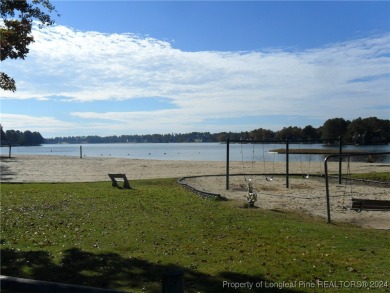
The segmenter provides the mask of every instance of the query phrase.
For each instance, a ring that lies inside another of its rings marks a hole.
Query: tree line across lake
[[[27,130],[23,132],[22,132],[18,130],[7,130],[5,133],[2,126],[0,126],[1,128],[1,144],[2,146],[6,145],[23,146],[33,146],[40,145],[46,142],[45,141],[45,140],[39,132],[34,131],[34,132]]]
[[[250,131],[240,132],[222,132],[213,134],[209,132],[194,132],[183,134],[163,134],[104,136],[75,136],[48,138],[43,138],[39,132],[7,130],[5,133],[1,126],[1,141],[2,145],[39,145],[43,143],[53,144],[60,143],[80,144],[85,143],[144,143],[197,142],[225,142],[227,138],[234,140],[280,141],[288,139],[292,141],[299,141],[329,139],[337,138],[342,135],[343,143],[348,144],[368,145],[369,144],[382,144],[390,142],[390,120],[373,117],[368,118],[358,118],[351,121],[340,118],[335,118],[329,119],[321,126],[317,128],[310,125],[303,128],[295,126],[285,127],[278,131],[274,131],[266,129],[260,128]]]

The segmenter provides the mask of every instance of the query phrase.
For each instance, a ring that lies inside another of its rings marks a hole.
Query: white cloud
[[[73,112],[70,116],[83,119],[87,122],[98,120],[97,128],[106,125],[114,129],[119,121],[130,127],[135,123],[152,131],[157,128],[184,125],[190,130],[199,128],[202,122],[210,119],[270,115],[300,115],[325,119],[336,116],[341,116],[347,119],[370,116],[387,117],[388,109],[379,109],[379,105],[389,105],[390,34],[379,35],[330,45],[315,49],[291,52],[281,50],[258,52],[185,52],[174,48],[167,42],[131,34],[104,34],[97,32],[82,32],[59,25],[34,31],[36,42],[32,45],[28,58],[22,62],[5,62],[4,70],[16,78],[18,89],[17,93],[1,93],[3,97],[18,99],[47,99],[52,96],[63,96],[75,101],[117,100],[138,98],[161,97],[169,99],[178,109],[136,112],[120,109],[116,112],[107,112],[103,109],[94,113],[89,110],[86,102],[85,112]],[[370,76],[384,76],[376,79],[364,79]]]
[[[1,118],[2,124],[6,126],[7,129],[13,129],[23,131],[27,130],[38,131],[52,132],[63,131],[71,129],[77,127],[77,125],[73,123],[61,121],[53,117],[39,117],[27,115],[15,114],[9,114],[1,113]],[[8,126],[12,125],[12,127]]]

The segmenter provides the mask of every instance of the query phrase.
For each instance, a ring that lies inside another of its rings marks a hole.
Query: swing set
[[[264,147],[264,143],[270,143],[270,142],[250,140],[231,140],[228,138],[226,142],[227,149],[226,150],[226,190],[229,190],[230,164],[230,143],[240,143],[241,145],[241,157],[245,181],[247,181],[246,176],[246,174],[244,168],[244,163],[243,144],[246,143],[251,143],[253,144],[252,155],[252,174],[253,174],[255,158],[254,154],[255,144],[258,143],[262,143],[263,145],[263,151],[264,171],[266,170],[265,162]],[[273,176],[268,176],[264,173],[265,177],[265,180],[270,182],[273,180]],[[286,183],[288,187],[288,179],[286,179]],[[278,142],[281,143],[287,143],[285,142]],[[273,169],[274,167],[275,166],[273,162]],[[276,140],[274,143],[278,143]],[[274,155],[274,160],[275,158],[275,153]]]
[[[350,158],[356,156],[364,156],[385,155],[390,155],[390,152],[379,152],[375,153],[365,153],[343,154],[337,154],[329,155],[324,159],[325,176],[326,197],[327,215],[327,222],[331,224],[331,216],[330,197],[329,184],[328,163],[329,159],[334,158],[339,158],[340,160],[345,157],[348,157],[347,164],[347,175],[345,189],[344,193],[346,193],[346,189],[347,183],[351,184],[352,182],[350,167]],[[358,212],[365,211],[390,211],[390,200],[367,199],[355,198],[351,198],[351,206],[343,205],[343,209],[353,210]],[[341,181],[338,183],[341,184]]]
[[[275,157],[276,153],[274,153],[273,167],[273,174],[266,173],[265,154],[264,144],[274,143],[285,144],[286,148],[286,171],[285,175],[286,181],[286,188],[289,188],[289,141],[266,141],[244,140],[233,140],[227,139],[226,160],[226,190],[229,190],[229,167],[230,143],[241,143],[241,157],[243,169],[243,174],[246,182],[248,182],[248,195],[246,196],[249,204],[253,205],[257,199],[257,195],[253,190],[253,185],[252,178],[255,160],[255,144],[262,144],[263,152],[263,163],[264,173],[262,174],[267,182],[272,182],[275,171]],[[352,153],[342,153],[342,142],[341,137],[338,139],[339,143],[339,153],[328,155],[324,160],[324,169],[320,168],[320,176],[325,178],[327,217],[328,223],[331,223],[331,213],[330,202],[329,181],[328,162],[331,158],[338,158],[338,184],[342,186],[342,166],[343,158],[348,158],[347,165],[347,177],[345,187],[344,196],[347,192],[346,188],[348,181],[351,186],[352,181],[350,167],[350,158],[357,156],[365,156],[371,159],[373,156],[382,155],[390,155],[390,152]],[[351,198],[349,205],[342,204],[344,208],[350,210],[359,212],[364,211],[390,211],[390,200],[385,200],[361,198]],[[253,143],[252,156],[252,171],[249,179],[246,178],[242,143]],[[311,153],[309,151],[308,172],[304,173],[301,155],[300,160],[302,175],[303,179],[307,179],[311,176],[310,172],[311,162]],[[328,139],[332,141],[337,141],[334,139]],[[297,143],[296,141],[291,143]]]
[[[245,197],[246,197],[249,205],[252,207],[257,200],[257,194],[253,190],[253,185],[252,176],[254,172],[255,154],[255,143],[261,143],[262,145],[263,168],[264,170],[263,174],[267,182],[272,182],[274,178],[272,177],[276,174],[275,171],[275,164],[276,152],[274,151],[273,154],[272,173],[270,174],[266,172],[266,168],[265,151],[264,144],[274,143],[274,149],[275,149],[277,143],[282,143],[286,145],[286,188],[289,188],[289,141],[276,141],[272,142],[268,141],[241,140],[233,140],[227,139],[227,149],[226,172],[226,190],[229,190],[229,162],[230,160],[229,155],[230,143],[240,143],[240,148],[243,174],[244,178],[247,183],[247,187],[248,193]],[[248,180],[246,174],[245,170],[244,155],[243,146],[244,143],[253,143],[252,151],[251,170],[251,175]],[[310,155],[309,168],[309,172],[305,173],[303,171],[302,160],[300,155],[300,157],[302,176],[304,179],[308,179],[310,175],[311,153]]]
[[[339,141],[339,154],[342,155],[342,141],[340,136],[338,139],[313,140],[299,141],[290,141],[287,139],[284,141],[267,141],[245,140],[231,140],[228,138],[226,142],[226,190],[229,190],[230,162],[230,143],[241,143],[241,157],[243,168],[243,172],[246,181],[246,175],[244,171],[244,165],[243,144],[253,144],[252,155],[252,172],[253,174],[254,157],[254,148],[255,144],[262,144],[263,152],[262,159],[263,157],[263,166],[264,170],[263,174],[267,182],[271,182],[274,180],[275,170],[275,162],[276,152],[273,153],[272,173],[266,173],[265,151],[264,144],[271,144],[273,143],[276,147],[276,144],[285,144],[285,184],[286,188],[289,188],[289,179],[290,175],[289,168],[289,148],[290,144],[305,143],[310,143],[322,141]],[[304,172],[303,167],[302,159],[300,154],[301,176],[305,179],[310,179],[310,172],[312,156],[309,153],[308,172]],[[339,181],[341,185],[341,177],[342,169],[341,167],[342,161],[340,158],[339,163]]]

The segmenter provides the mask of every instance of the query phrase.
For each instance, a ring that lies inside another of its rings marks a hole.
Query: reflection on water
[[[80,156],[80,146],[82,147],[82,155],[88,157],[110,157],[140,159],[173,160],[221,161],[226,161],[226,144],[214,143],[145,143],[135,144],[122,143],[118,144],[85,144],[79,145],[61,144],[48,144],[40,146],[24,147],[12,147],[12,154],[16,156],[17,154],[36,155]],[[286,160],[285,154],[279,154],[269,151],[275,149],[285,149],[285,144],[230,144],[229,152],[231,161],[252,161],[281,162]],[[343,152],[353,151],[366,152],[390,152],[390,145],[380,145],[378,146],[343,146]],[[321,154],[290,154],[288,159],[292,162],[315,162],[323,161],[327,155]],[[351,161],[367,161],[383,163],[390,163],[390,155],[373,155],[370,157],[366,156],[360,157],[351,157]],[[338,150],[338,146],[325,146],[321,144],[305,145],[302,147],[298,144],[290,144],[289,149],[333,149]],[[8,156],[8,147],[1,147],[1,156]]]

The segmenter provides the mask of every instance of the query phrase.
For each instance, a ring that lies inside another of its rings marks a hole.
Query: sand
[[[229,190],[226,190],[226,163],[210,161],[173,161],[112,158],[84,158],[61,156],[19,156],[12,158],[2,158],[0,164],[1,171],[0,182],[82,182],[109,181],[108,173],[124,173],[130,181],[136,179],[169,178],[179,178],[193,176],[201,176],[193,178],[187,178],[183,181],[196,189],[219,194],[229,199],[245,204],[246,186],[246,179],[252,179],[258,199],[255,205],[258,209],[269,209],[281,211],[288,210],[296,211],[327,219],[325,183],[324,178],[316,175],[324,174],[323,163],[291,163],[289,169],[290,173],[300,174],[309,173],[309,179],[305,179],[301,176],[289,178],[289,189],[285,187],[285,176],[275,176],[271,182],[267,181],[265,175],[253,175],[253,174],[276,173],[283,174],[286,170],[285,163],[261,162],[252,163],[230,162],[229,174],[248,174],[242,175],[230,176]],[[359,184],[338,184],[337,180],[331,180],[330,188],[331,204],[331,222],[348,222],[362,227],[380,229],[390,229],[390,212],[367,211],[357,212],[348,209],[352,198],[381,199],[390,200],[390,186],[371,186]],[[390,164],[368,163],[353,163],[349,164],[343,163],[343,173],[348,175],[348,168],[354,173],[379,172],[390,172]],[[329,173],[338,171],[338,164],[332,161],[329,165]]]

